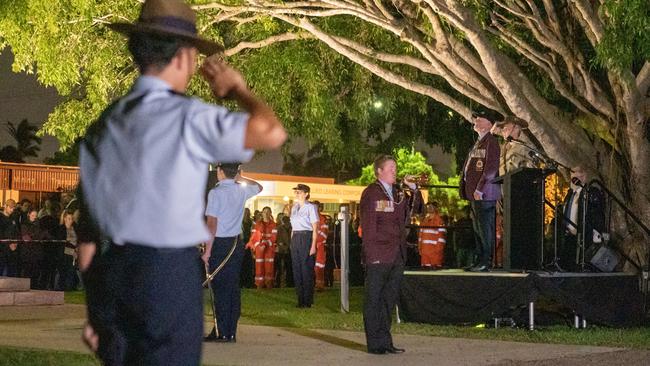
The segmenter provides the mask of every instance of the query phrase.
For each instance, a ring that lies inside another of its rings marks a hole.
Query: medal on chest
[[[394,212],[394,202],[393,202],[389,200],[377,200],[375,206],[375,211],[378,212]]]

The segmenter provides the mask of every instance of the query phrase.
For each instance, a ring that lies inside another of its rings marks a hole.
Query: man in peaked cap
[[[470,151],[462,170],[461,175],[460,194],[462,198],[469,200],[473,215],[473,222],[474,230],[479,241],[476,247],[476,255],[479,262],[469,270],[484,272],[490,270],[493,250],[495,245],[495,212],[496,202],[501,196],[501,187],[492,181],[498,174],[500,150],[497,140],[490,132],[493,125],[502,118],[498,112],[487,110],[472,111],[473,130],[478,133],[478,139]]]
[[[89,129],[80,148],[81,207],[84,214],[79,232],[80,251],[79,264],[86,278],[89,325],[84,328],[84,339],[106,365],[199,365],[203,326],[202,305],[202,273],[196,244],[213,239],[202,217],[205,210],[204,192],[209,162],[248,162],[256,149],[276,149],[286,140],[286,133],[270,107],[251,92],[240,73],[214,57],[208,57],[199,70],[217,98],[233,98],[244,111],[237,112],[184,95],[191,77],[195,74],[198,52],[209,56],[222,50],[222,46],[197,36],[195,12],[181,0],[145,0],[137,22],[110,24],[110,28],[128,36],[128,48],[140,73],[131,90],[111,105]],[[108,243],[99,250],[95,243]]]
[[[499,177],[520,168],[526,167],[531,168],[536,165],[529,155],[530,149],[520,142],[523,139],[528,139],[522,131],[528,128],[528,123],[524,120],[515,116],[507,116],[502,120],[496,122],[492,128],[491,133],[502,136],[504,140],[500,147],[499,170]],[[497,216],[496,223],[496,238],[494,263],[495,267],[501,267],[503,263],[503,201],[498,201],[496,212]]]

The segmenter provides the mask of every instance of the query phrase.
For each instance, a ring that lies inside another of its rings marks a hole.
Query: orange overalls
[[[443,226],[444,224],[439,214],[428,214],[420,224],[421,226],[425,226],[425,228],[420,228],[418,236],[418,244],[421,260],[421,266],[431,268],[439,268],[443,266],[444,258],[444,250],[446,242],[446,228],[426,228],[426,226]]]
[[[326,216],[319,214],[319,222],[317,238],[316,243],[316,248],[315,275],[315,285],[316,289],[320,290],[324,289],[325,285],[325,276],[326,254],[326,250],[325,246],[329,230],[329,228],[326,220]]]
[[[258,288],[274,288],[274,261],[275,257],[277,232],[276,225],[272,220],[267,223],[260,219],[254,226],[251,232],[251,237],[246,247],[253,250],[255,258],[255,283]]]

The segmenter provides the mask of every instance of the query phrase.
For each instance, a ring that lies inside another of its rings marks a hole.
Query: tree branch
[[[388,70],[368,60],[369,59],[357,51],[347,47],[339,42],[333,37],[321,30],[306,18],[294,19],[280,14],[279,18],[288,22],[307,31],[316,37],[338,53],[346,57],[386,81],[423,95],[428,96],[462,115],[469,120],[471,117],[471,112],[469,108],[459,101],[445,93],[437,89],[409,80],[402,76]]]
[[[569,5],[576,9],[579,14],[586,25],[585,29],[589,39],[594,47],[601,41],[604,36],[604,26],[596,11],[588,1],[584,0],[573,0],[569,1]]]
[[[288,32],[286,33],[269,37],[261,41],[255,42],[241,42],[234,47],[224,51],[225,56],[229,57],[238,53],[246,49],[255,49],[265,47],[275,43],[294,40],[303,39],[311,39],[315,38],[311,34],[305,33],[294,33]]]
[[[640,94],[643,96],[646,96],[650,88],[650,61],[646,61],[640,71],[636,77],[636,84]]]
[[[614,109],[608,98],[586,68],[584,64],[584,58],[576,49],[568,47],[567,38],[560,26],[553,7],[550,11],[546,9],[547,19],[542,18],[542,13],[534,0],[526,0],[526,5],[530,10],[530,14],[525,14],[519,9],[513,9],[500,1],[495,3],[511,14],[523,20],[523,24],[538,42],[561,57],[567,69],[567,75],[573,83],[573,87],[564,87],[562,93],[565,96],[576,93],[592,107],[594,111],[609,119],[613,118],[615,114]],[[544,72],[554,69],[557,74],[556,62],[546,62],[551,68],[544,68]],[[562,78],[549,74],[551,78],[556,80],[554,84],[558,81],[562,82]],[[527,49],[532,50],[533,46],[527,44]],[[517,38],[520,44],[524,43],[523,39]],[[495,27],[499,22],[493,18]],[[532,53],[522,54],[528,58]],[[575,93],[568,93],[572,88]],[[534,59],[530,60],[539,65]],[[512,9],[516,13],[511,13]],[[501,26],[501,30],[506,29]]]

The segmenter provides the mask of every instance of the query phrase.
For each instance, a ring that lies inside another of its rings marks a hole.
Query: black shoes
[[[395,346],[391,345],[385,350],[389,353],[395,354],[404,353],[405,351],[405,349],[401,348],[393,347]]]
[[[373,354],[379,355],[388,353],[386,348],[378,348],[376,349],[368,348],[368,353]]]
[[[405,349],[395,347],[392,345],[388,346],[390,347],[374,348],[368,348],[368,353],[371,354],[376,354],[378,355],[390,353],[391,354],[395,354],[404,353]]]
[[[218,338],[217,336],[216,342],[221,343],[236,343],[236,337],[234,336],[219,336]]]
[[[236,337],[234,336],[217,336],[215,331],[213,330],[212,332],[203,338],[203,341],[206,342],[227,343],[236,343]]]
[[[203,339],[204,342],[216,342],[218,338],[216,334],[216,332],[214,328],[213,329],[207,336],[206,335]]]

